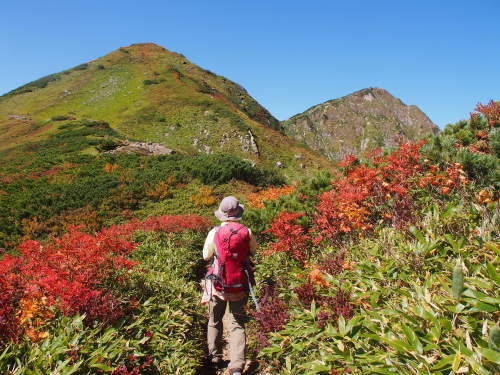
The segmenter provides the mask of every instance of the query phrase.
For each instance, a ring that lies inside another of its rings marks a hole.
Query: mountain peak
[[[337,161],[342,159],[349,154],[357,155],[378,147],[393,146],[402,138],[406,140],[416,140],[426,135],[437,131],[437,127],[416,105],[407,105],[383,88],[369,87],[337,99],[330,100],[312,107],[301,113],[281,123],[286,134],[320,152],[331,160]]]
[[[327,168],[331,166],[324,158],[300,146],[279,131],[280,123],[242,87],[226,78],[215,74],[192,63],[183,55],[173,52],[153,43],[136,43],[116,50],[104,56],[59,73],[53,74],[22,86],[0,97],[0,150],[48,136],[67,124],[59,121],[97,121],[107,123],[117,135],[117,139],[109,140],[117,144],[125,139],[136,142],[151,142],[183,154],[210,153],[229,153],[264,166],[285,166],[291,173],[306,174],[320,168]]]

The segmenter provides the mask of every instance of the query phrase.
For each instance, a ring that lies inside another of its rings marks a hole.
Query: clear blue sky
[[[184,55],[194,63],[241,84],[279,119],[285,119],[314,105],[369,86],[385,88],[408,104],[416,104],[439,126],[467,117],[478,101],[500,100],[500,0],[413,1],[355,0],[334,1],[254,0],[211,0],[157,1],[99,0],[43,1],[25,0],[21,1],[2,1],[0,8],[0,93],[4,93],[36,78],[63,70],[103,55],[122,46],[140,42],[153,42]]]

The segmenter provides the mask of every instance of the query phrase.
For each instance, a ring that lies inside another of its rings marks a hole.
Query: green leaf
[[[474,300],[466,299],[467,302],[471,302],[471,303],[474,307],[468,310],[468,311],[473,312],[479,311],[480,312],[494,312],[498,311],[498,306],[495,306]]]
[[[93,364],[89,367],[93,368],[97,368],[104,371],[113,371],[116,369],[114,368],[101,363],[96,363],[98,364]]]
[[[415,237],[419,242],[423,244],[427,243],[421,231],[414,226],[412,226],[414,225],[410,226],[409,230]]]
[[[462,265],[458,262],[457,263],[457,264],[453,271],[452,286],[452,293],[454,298],[458,300],[460,297],[464,289],[464,278]]]
[[[317,317],[316,316],[316,302],[314,299],[311,303],[310,311],[313,318]]]
[[[444,369],[453,362],[455,356],[453,355],[449,355],[443,358],[432,367],[432,370],[440,370]]]
[[[339,333],[342,337],[346,335],[347,331],[346,329],[346,325],[344,317],[341,315],[338,319],[338,323]]]
[[[475,290],[471,289],[466,289],[463,293],[464,296],[468,297],[475,298],[483,302],[490,304],[494,304],[498,305],[500,304],[500,300],[499,298],[491,297],[485,294]]]
[[[496,364],[500,364],[500,352],[486,348],[477,348],[477,351],[484,357],[490,361]]]
[[[491,329],[489,333],[488,343],[489,349],[493,350],[500,351],[500,328],[498,325],[494,325]]]
[[[452,367],[453,372],[455,372],[459,369],[461,361],[461,356],[460,352],[457,352],[455,355],[453,362]]]
[[[498,274],[497,269],[492,263],[487,263],[487,270],[488,276],[492,279],[497,283],[499,283],[500,282],[500,278]]]

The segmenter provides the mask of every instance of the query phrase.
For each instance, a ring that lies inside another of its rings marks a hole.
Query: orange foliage
[[[331,284],[323,278],[323,272],[318,268],[313,268],[313,269],[309,274],[309,280],[312,284],[317,285],[321,287],[327,287]]]
[[[114,164],[106,163],[103,168],[104,172],[109,173],[113,173],[120,168],[118,164]]]
[[[493,203],[494,199],[494,194],[491,192],[485,189],[482,189],[476,196],[477,203],[478,202],[482,204],[486,204]]]
[[[167,182],[163,181],[162,181],[152,189],[146,192],[146,195],[155,200],[160,200],[172,197],[172,193],[170,190],[170,186]]]
[[[295,190],[295,186],[284,186],[282,187],[269,187],[268,189],[262,190],[258,192],[249,194],[248,199],[248,203],[250,207],[259,208],[264,208],[264,202],[268,201],[275,200],[282,196],[286,196],[290,194]]]
[[[32,238],[36,238],[39,234],[44,233],[49,233],[49,226],[46,220],[40,220],[35,216],[31,218],[25,218],[21,220],[21,225],[22,231],[24,235],[22,239],[25,240]]]
[[[481,130],[476,133],[476,137],[480,140],[488,140],[489,136],[488,132],[485,130]]]
[[[487,140],[482,139],[477,142],[469,146],[468,149],[472,152],[484,154],[490,154],[491,152],[491,148],[488,143]]]
[[[190,196],[188,200],[197,206],[204,207],[209,207],[214,205],[217,201],[217,199],[212,189],[207,186],[202,186],[199,190],[199,192]]]
[[[475,110],[485,116],[488,121],[488,124],[493,127],[500,125],[500,102],[494,102],[492,99],[488,104],[484,105],[480,103],[478,103]]]
[[[455,189],[469,182],[461,165],[457,163],[450,164],[443,172],[435,165],[430,165],[430,161],[424,159],[422,163],[420,150],[424,142],[403,144],[389,155],[378,155],[374,153],[369,157],[370,165],[357,163],[357,158],[349,157],[342,165],[346,170],[347,176],[335,179],[332,183],[333,189],[320,195],[315,221],[316,227],[312,230],[318,234],[313,242],[319,242],[326,239],[336,241],[341,235],[354,234],[360,236],[371,230],[375,224],[381,220],[390,222],[396,227],[402,227],[413,219],[412,212],[415,206],[415,202],[412,196],[415,192],[415,184],[421,188],[429,188],[446,195]]]
[[[54,317],[54,313],[48,305],[46,296],[38,296],[36,297],[25,297],[19,301],[19,309],[16,315],[20,326],[24,330],[31,341],[36,342],[47,337],[49,332],[40,330],[44,325]]]
[[[83,225],[87,231],[92,232],[96,231],[100,229],[102,224],[102,220],[99,216],[96,210],[94,210],[91,206],[87,206],[75,210],[65,214],[62,218],[57,218],[56,223],[59,222],[61,223],[64,231],[68,231],[72,226],[79,225]]]

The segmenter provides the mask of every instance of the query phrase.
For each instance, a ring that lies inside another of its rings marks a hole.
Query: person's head
[[[221,221],[237,221],[241,219],[244,211],[244,206],[239,203],[238,199],[233,196],[228,196],[223,199],[220,204],[218,210],[214,212],[215,216]]]

